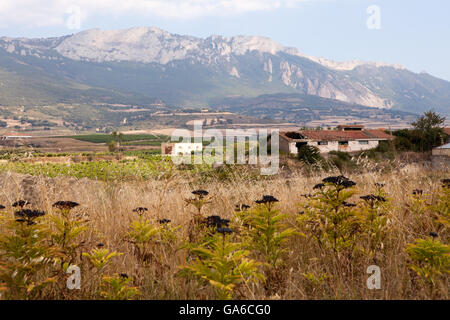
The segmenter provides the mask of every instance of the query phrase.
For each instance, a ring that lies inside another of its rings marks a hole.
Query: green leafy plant
[[[205,190],[195,190],[191,192],[194,196],[194,198],[190,198],[185,200],[188,204],[193,205],[197,210],[197,215],[201,215],[202,208],[207,204],[211,203],[209,194],[210,193]]]
[[[439,241],[432,238],[428,238],[426,239],[418,239],[413,243],[407,245],[406,250],[412,262],[410,268],[427,283],[430,289],[430,296],[433,297],[434,288],[440,278],[448,276],[450,273],[450,246],[444,244]]]
[[[161,227],[159,226],[154,226],[151,220],[147,218],[144,214],[147,210],[146,208],[136,208],[134,211],[138,213],[139,217],[131,222],[129,229],[130,229],[126,236],[126,240],[134,245],[136,255],[140,261],[144,262],[149,261],[152,257],[152,243],[157,240]]]
[[[51,235],[52,243],[57,246],[62,255],[60,261],[61,265],[66,264],[72,264],[76,258],[79,249],[83,246],[83,242],[81,240],[81,235],[88,229],[87,224],[87,220],[78,218],[74,216],[72,210],[80,204],[70,201],[58,201],[52,205],[59,211],[59,215],[53,215],[49,217],[54,230]]]
[[[11,218],[2,213],[2,231],[0,235],[0,297],[4,297],[8,299],[33,299],[42,297],[44,289],[49,285],[56,282],[56,278],[47,276],[49,275],[54,258],[57,254],[54,249],[50,246],[48,236],[49,232],[45,225],[41,224],[42,217],[45,213],[41,211],[28,209],[21,209],[15,212],[15,218]]]
[[[427,202],[426,195],[424,195],[423,190],[414,190],[411,196],[410,195],[410,200],[408,204],[408,207],[413,214],[419,219],[423,218],[422,216],[425,214],[429,207],[429,205]]]
[[[448,231],[450,227],[450,179],[444,179],[440,182],[442,182],[442,187],[437,196],[437,201],[431,206],[431,210],[432,210],[436,218],[437,228],[439,230],[443,233]]]
[[[324,160],[320,154],[320,150],[317,147],[308,145],[303,145],[298,148],[298,159],[303,163],[308,166],[315,165],[322,165],[324,162]]]
[[[235,243],[231,242],[228,236],[232,231],[227,228],[219,228],[217,234],[209,241],[201,246],[190,250],[195,257],[189,265],[182,267],[181,275],[185,276],[192,275],[210,284],[215,290],[219,299],[231,299],[244,283],[263,281],[264,277],[259,271],[260,263],[248,258],[250,252],[243,249],[242,243]]]
[[[411,267],[418,275],[425,278],[429,282],[434,284],[437,276],[441,276],[450,273],[450,246],[443,244],[439,241],[432,238],[426,239],[418,239],[413,243],[408,244],[406,250],[410,257],[413,263]]]
[[[384,246],[383,242],[386,236],[388,229],[388,215],[391,208],[389,201],[385,196],[385,192],[380,188],[376,194],[371,194],[359,197],[363,200],[356,212],[360,219],[361,231],[360,237],[365,240],[366,247],[360,247],[367,255],[372,256],[378,251],[382,250]]]
[[[125,274],[116,275],[112,276],[107,276],[103,277],[101,284],[102,291],[100,293],[102,297],[108,300],[131,300],[137,298],[141,294],[138,288],[130,285],[132,279]]]
[[[241,220],[241,225],[246,226],[241,229],[241,233],[245,247],[255,255],[258,260],[264,263],[264,273],[267,280],[265,286],[265,288],[269,295],[277,294],[280,289],[283,288],[286,280],[286,272],[284,272],[284,260],[287,250],[287,243],[291,237],[296,234],[295,229],[287,227],[285,222],[287,215],[281,213],[275,208],[275,204],[279,201],[274,197],[266,194],[262,199],[256,201],[257,205],[254,209],[246,211],[244,214],[238,214]]]
[[[110,263],[113,258],[122,255],[122,253],[119,253],[115,251],[111,253],[108,249],[100,248],[95,248],[89,253],[83,253],[82,255],[88,259],[93,267],[94,267],[98,270],[102,270]]]
[[[182,228],[179,226],[174,226],[170,220],[166,219],[160,219],[158,222],[160,223],[159,234],[159,239],[160,243],[169,245],[173,245],[178,241],[179,237],[177,232]]]
[[[100,247],[91,250],[90,253],[86,252],[81,255],[87,259],[90,265],[90,272],[83,278],[84,283],[82,287],[86,295],[96,299],[99,297],[109,297],[112,299],[116,299],[120,298],[120,287],[121,283],[117,283],[113,280],[116,278],[104,274],[108,268],[108,266],[112,264],[113,259],[124,254],[114,251],[112,252],[106,248]]]
[[[334,253],[338,253],[344,250],[351,250],[355,247],[357,234],[360,232],[360,221],[356,210],[355,205],[347,202],[356,192],[353,187],[357,184],[343,176],[334,176],[323,179],[322,183],[316,185],[314,194],[308,195],[306,203],[302,204],[302,208],[304,209],[297,219],[303,234],[312,235],[320,247],[325,250],[331,249]]]
[[[208,191],[199,189],[201,190],[196,190],[192,191],[194,198],[185,199],[186,203],[195,207],[197,211],[194,213],[192,218],[189,224],[188,232],[189,236],[189,241],[192,243],[199,241],[203,233],[204,229],[202,224],[204,221],[204,217],[202,214],[202,208],[206,205],[211,203],[211,198]]]
[[[268,263],[272,268],[276,268],[282,263],[283,257],[287,250],[286,245],[287,241],[295,234],[295,229],[286,227],[285,220],[287,215],[281,213],[273,207],[278,200],[272,196],[265,195],[261,200],[257,200],[257,207],[246,212],[241,218],[242,224],[246,226],[242,231],[247,248],[258,255],[261,261]]]

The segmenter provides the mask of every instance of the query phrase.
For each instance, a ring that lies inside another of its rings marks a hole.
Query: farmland
[[[17,150],[26,150],[32,153],[101,153],[108,152],[110,143],[115,143],[115,148],[120,148],[121,152],[145,150],[159,151],[161,144],[170,140],[170,137],[158,134],[122,134],[87,134],[68,136],[36,136],[28,138],[3,142],[0,151],[9,152],[10,150],[13,154]]]
[[[124,135],[120,136],[116,136],[109,134],[92,134],[90,135],[85,135],[65,136],[60,138],[67,138],[93,143],[107,143],[115,140],[119,140],[124,143],[135,142],[152,142],[159,143],[167,141],[169,137],[161,135],[142,134]]]

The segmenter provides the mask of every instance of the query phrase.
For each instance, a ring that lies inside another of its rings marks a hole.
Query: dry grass
[[[182,178],[175,175],[166,180],[157,181],[105,183],[86,179],[32,177],[7,172],[0,177],[1,184],[0,203],[9,204],[21,198],[31,201],[35,207],[53,213],[52,204],[59,200],[71,200],[82,204],[75,211],[89,218],[89,229],[84,236],[84,251],[88,251],[99,243],[103,243],[110,250],[124,253],[109,266],[105,273],[125,273],[133,277],[133,284],[140,288],[143,299],[215,299],[214,291],[207,285],[177,276],[180,266],[185,265],[188,258],[186,251],[179,249],[181,241],[171,246],[155,245],[152,251],[156,258],[145,266],[135,258],[132,245],[123,239],[134,216],[132,210],[138,206],[147,207],[149,217],[170,219],[174,225],[180,226],[180,238],[185,239],[194,209],[186,205],[185,199],[191,197],[191,191],[200,188],[208,190],[213,197],[212,202],[205,207],[204,214],[231,218],[237,203],[252,204],[263,195],[270,194],[278,198],[280,211],[289,215],[289,224],[296,228],[295,218],[299,210],[298,204],[304,200],[300,194],[310,193],[313,186],[325,176],[308,177],[293,175],[287,179],[281,177],[261,181],[237,180],[232,182],[214,182],[207,185],[197,185],[194,179]],[[436,284],[436,291],[432,297],[426,287],[409,267],[408,257],[405,251],[406,245],[418,238],[426,238],[431,231],[436,231],[431,217],[420,217],[421,221],[407,207],[413,189],[421,189],[431,202],[439,192],[440,182],[446,173],[426,170],[418,166],[409,165],[397,171],[387,174],[373,172],[349,177],[357,183],[358,196],[373,193],[375,182],[386,183],[385,190],[393,202],[388,235],[383,249],[373,257],[357,256],[336,258],[322,250],[308,237],[295,236],[289,243],[289,253],[285,259],[284,273],[285,277],[283,288],[268,296],[262,284],[248,286],[243,291],[241,298],[256,299],[448,299],[448,276]],[[61,293],[54,291],[47,293],[49,298],[98,298],[95,278],[84,260],[82,264],[83,287],[81,291]],[[382,290],[368,290],[366,286],[366,267],[374,264],[380,266],[382,274]],[[326,273],[328,279],[314,283],[305,277],[306,272],[317,277]],[[448,244],[448,230],[440,230],[440,241]]]

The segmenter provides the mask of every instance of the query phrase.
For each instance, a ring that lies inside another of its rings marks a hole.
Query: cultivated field
[[[108,143],[117,142],[117,147],[123,151],[138,150],[160,150],[162,143],[171,139],[167,136],[150,134],[137,134],[116,136],[109,134],[83,134],[85,135],[65,136],[36,137],[13,140],[2,141],[0,145],[0,150],[11,151],[26,148],[30,151],[44,153],[65,153],[88,152],[108,152]]]
[[[448,299],[450,190],[447,171],[430,170],[419,165],[401,165],[387,171],[369,167],[356,174],[348,174],[348,180],[338,176],[338,172],[307,174],[293,170],[278,176],[265,178],[255,175],[250,169],[236,168],[231,171],[188,168],[183,170],[166,165],[148,167],[148,175],[110,175],[97,179],[87,173],[96,171],[92,168],[72,174],[63,170],[53,174],[42,165],[24,164],[2,168],[0,201],[5,207],[1,212],[0,257],[0,297],[4,299],[272,299]],[[379,266],[381,273],[380,289],[369,290],[367,268],[372,265]],[[81,289],[68,290],[67,283],[75,265],[81,269]],[[15,207],[10,206],[20,198],[31,203],[16,203]],[[106,170],[104,164],[99,164],[98,172]]]

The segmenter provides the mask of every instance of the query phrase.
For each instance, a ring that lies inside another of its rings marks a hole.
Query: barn
[[[332,151],[354,152],[372,149],[377,147],[380,141],[394,140],[393,136],[387,133],[382,129],[366,129],[361,125],[340,125],[334,130],[305,130],[280,132],[280,150],[289,154],[297,154],[299,146],[306,145],[317,147],[321,153],[328,153]]]

